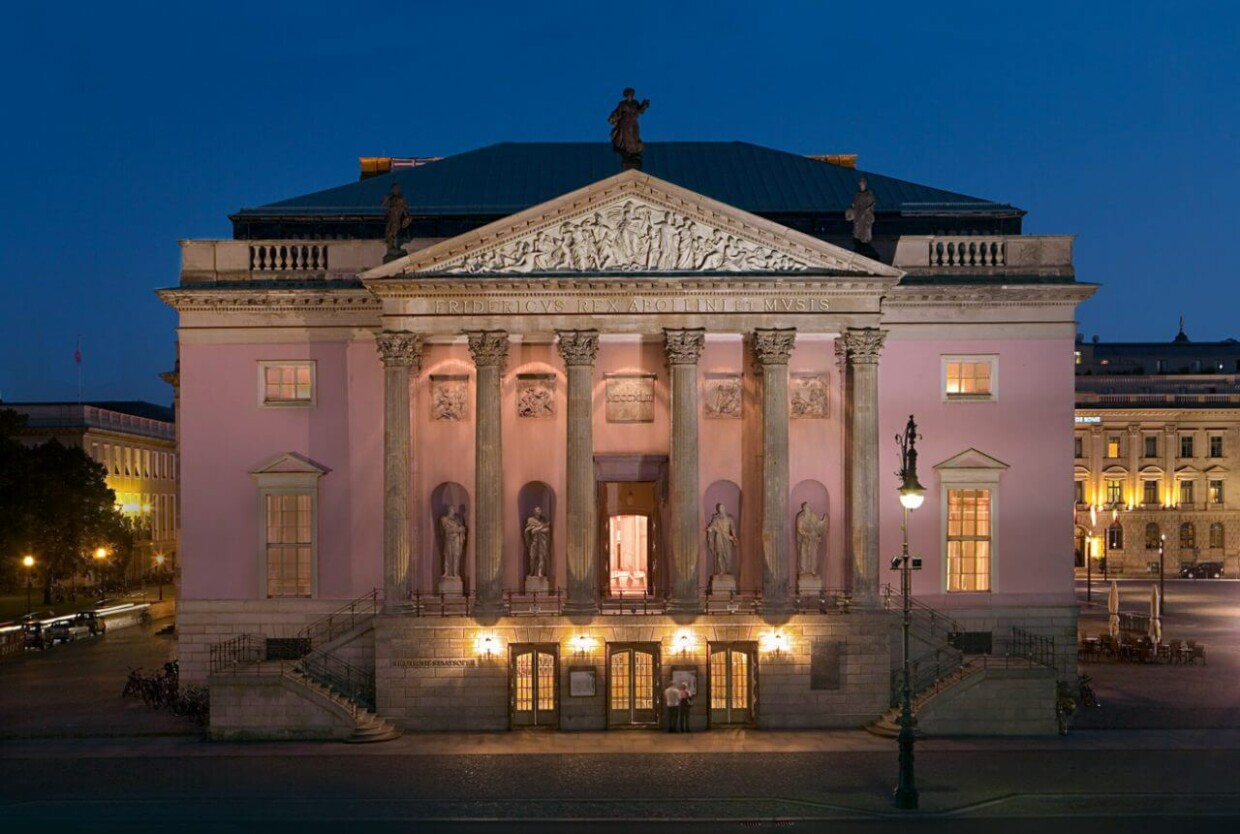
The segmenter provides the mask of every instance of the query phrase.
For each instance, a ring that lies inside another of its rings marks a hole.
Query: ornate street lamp
[[[104,563],[109,554],[106,548],[101,546],[94,551],[93,556],[96,561],[98,578],[99,601],[103,602],[105,593],[104,586]]]
[[[31,596],[32,582],[32,574],[35,563],[35,559],[30,555],[25,555],[22,560],[22,564],[26,568],[27,576],[27,615],[31,614],[32,610]]]
[[[921,506],[925,496],[925,489],[918,480],[916,469],[916,449],[917,429],[914,417],[910,415],[905,431],[896,437],[901,457],[901,468],[897,474],[901,481],[899,496],[902,509],[902,550],[898,566],[901,573],[903,659],[903,673],[898,741],[899,751],[899,769],[898,782],[895,792],[895,806],[900,809],[910,810],[918,808],[919,795],[915,785],[914,758],[915,722],[911,705],[910,635],[911,619],[911,570],[921,566],[909,558],[908,525],[909,514]]]

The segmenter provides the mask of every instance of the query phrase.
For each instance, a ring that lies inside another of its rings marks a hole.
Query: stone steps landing
[[[312,692],[317,696],[328,700],[344,711],[352,713],[356,725],[353,734],[345,740],[349,743],[372,743],[392,740],[402,736],[402,731],[396,726],[313,679],[300,670],[294,670],[287,676]]]

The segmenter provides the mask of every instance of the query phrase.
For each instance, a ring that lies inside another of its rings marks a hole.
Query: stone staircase
[[[285,677],[305,688],[312,697],[329,702],[338,710],[349,713],[356,725],[353,734],[345,740],[350,743],[372,743],[393,740],[403,735],[400,728],[378,716],[352,699],[338,692],[330,686],[318,681],[299,666],[293,666],[284,670]]]
[[[911,700],[913,714],[915,715],[932,699],[954,688],[968,678],[986,667],[984,662],[979,662],[976,658],[969,661],[938,678],[928,687],[918,692],[913,693]],[[876,719],[865,726],[864,730],[881,737],[894,738],[898,736],[900,730],[899,721],[901,707],[897,705],[890,708]],[[924,734],[915,729],[915,734],[919,739]]]

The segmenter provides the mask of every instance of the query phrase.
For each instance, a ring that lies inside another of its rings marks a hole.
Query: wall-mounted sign
[[[1085,416],[1077,415],[1075,418],[1075,424],[1097,424],[1102,422],[1102,418],[1099,416]]]

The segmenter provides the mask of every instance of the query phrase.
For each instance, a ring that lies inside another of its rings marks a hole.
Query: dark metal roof
[[[507,215],[533,206],[619,173],[619,162],[608,143],[501,143],[417,166],[255,208],[241,209],[240,217],[382,215],[381,201],[397,181],[414,216],[477,215]],[[862,174],[877,198],[877,212],[947,216],[1022,216],[1022,209],[742,142],[647,142],[642,171],[743,210],[762,215],[842,213],[850,204]]]

